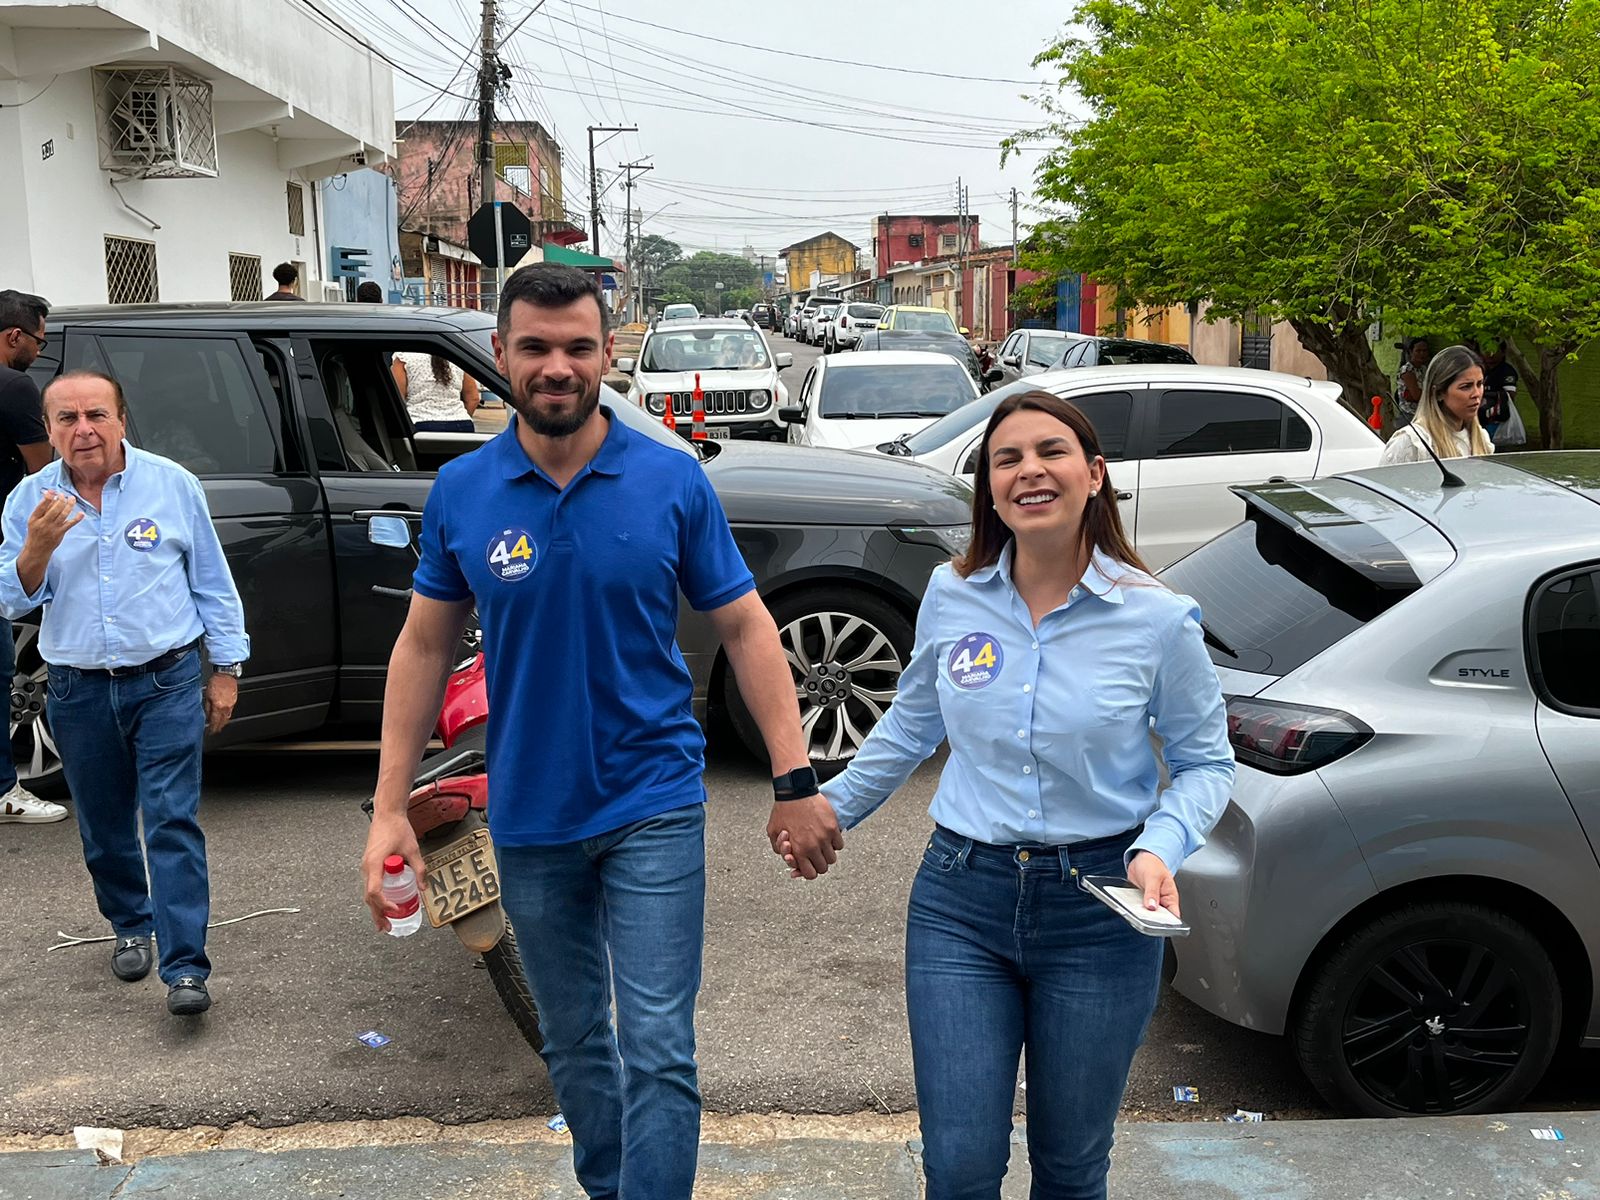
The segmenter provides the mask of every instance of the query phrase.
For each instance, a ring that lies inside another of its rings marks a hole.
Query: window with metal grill
[[[263,296],[261,260],[259,256],[229,253],[230,298],[235,301],[261,300]]]
[[[294,236],[305,236],[304,191],[300,184],[291,181],[286,184],[286,193],[288,224],[288,232]]]
[[[159,290],[155,243],[146,241],[107,235],[104,239],[108,302],[114,304],[153,303],[159,301]]]

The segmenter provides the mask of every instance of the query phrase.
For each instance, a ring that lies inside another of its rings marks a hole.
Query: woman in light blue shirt
[[[1026,1053],[1028,1142],[1035,1200],[1105,1197],[1113,1125],[1132,1060],[1158,999],[1162,943],[1138,932],[1078,886],[1081,875],[1126,875],[1145,892],[1147,906],[1180,911],[1173,875],[1218,819],[1230,793],[1234,770],[1219,683],[1203,643],[1197,606],[1151,578],[1124,532],[1097,436],[1080,409],[1038,390],[1001,402],[988,424],[976,471],[972,546],[964,557],[934,573],[919,612],[915,647],[892,707],[844,774],[823,789],[847,830],[866,818],[947,738],[951,752],[930,808],[935,822],[910,897],[907,939],[907,997],[929,1200],[994,1200],[1007,1165],[1019,1053]],[[1172,784],[1160,795],[1151,728],[1159,735]]]

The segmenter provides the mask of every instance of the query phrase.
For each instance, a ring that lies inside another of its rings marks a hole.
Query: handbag
[[[1497,447],[1523,446],[1527,440],[1526,429],[1516,405],[1511,404],[1506,418],[1495,431],[1492,438],[1493,444]]]

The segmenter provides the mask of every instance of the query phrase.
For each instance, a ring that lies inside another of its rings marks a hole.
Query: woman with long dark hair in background
[[[1085,875],[1124,875],[1143,892],[1146,907],[1181,911],[1173,875],[1218,819],[1230,793],[1234,768],[1218,679],[1203,643],[1197,607],[1151,577],[1124,531],[1098,436],[1081,410],[1045,391],[1010,396],[993,413],[976,463],[972,545],[962,558],[935,571],[920,607],[914,651],[895,700],[844,774],[822,788],[846,829],[870,816],[946,738],[951,750],[930,808],[934,826],[911,892],[906,947],[907,999],[929,1200],[995,1200],[1007,1167],[1019,1055],[1026,1058],[1028,1146],[1034,1200],[1103,1199],[1116,1116],[1134,1053],[1142,1040],[1160,989],[1161,940],[1140,933],[1078,885]],[[1149,738],[1154,725],[1172,784],[1158,796],[1159,769]]]

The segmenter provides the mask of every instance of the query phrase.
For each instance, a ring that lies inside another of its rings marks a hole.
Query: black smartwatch
[[[816,771],[810,765],[792,770],[786,774],[774,778],[773,783],[775,800],[779,802],[809,798],[818,794],[818,779]]]

